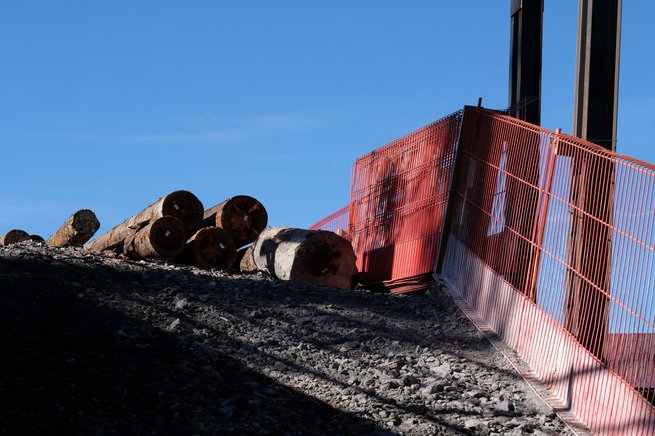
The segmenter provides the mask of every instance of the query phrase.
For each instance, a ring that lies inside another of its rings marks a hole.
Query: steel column
[[[542,39],[544,0],[511,0],[511,37],[509,99],[510,115],[533,124],[540,125],[542,53]]]
[[[616,141],[618,96],[621,16],[622,0],[579,0],[578,37],[573,134],[612,151],[616,151]]]
[[[571,203],[575,205],[571,210],[572,217],[571,234],[568,256],[571,269],[568,274],[567,289],[566,327],[585,347],[601,360],[606,360],[612,260],[612,231],[615,183],[615,163],[608,159],[592,158],[571,152],[572,166]],[[621,6],[622,0],[579,0],[578,35],[574,117],[574,135],[595,143],[609,151],[616,151],[616,141],[620,40]],[[601,289],[593,289],[589,284],[596,284]]]

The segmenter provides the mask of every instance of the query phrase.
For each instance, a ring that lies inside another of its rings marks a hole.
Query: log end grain
[[[174,217],[166,216],[157,219],[125,240],[123,249],[126,255],[137,258],[172,258],[180,254],[184,248],[187,238],[187,234],[180,220]]]
[[[350,243],[344,238],[332,232],[326,231],[316,231],[309,234],[298,250],[292,269],[291,278],[298,280],[304,280],[309,282],[331,286],[343,289],[352,289],[352,279],[356,272],[356,257]]]
[[[236,258],[236,247],[230,234],[226,230],[214,227],[208,227],[198,230],[187,242],[185,248],[180,257],[183,262],[192,264],[206,268],[228,268],[233,265]]]
[[[83,245],[96,233],[100,226],[100,224],[94,212],[88,209],[83,209],[74,213],[46,242],[50,246],[55,247],[59,247]]]
[[[0,246],[5,246],[28,240],[30,239],[30,235],[26,232],[22,230],[18,229],[13,229],[8,232],[0,238]]]
[[[161,212],[162,216],[170,216],[178,218],[182,223],[183,227],[188,231],[192,231],[198,227],[203,219],[204,207],[200,200],[191,192],[183,190],[179,190],[171,193],[164,197],[161,207]]]
[[[255,198],[245,195],[238,195],[229,199],[217,206],[215,223],[217,227],[226,229],[231,233],[238,247],[246,245],[253,242],[257,237],[266,227],[268,223],[268,216],[265,207]]]

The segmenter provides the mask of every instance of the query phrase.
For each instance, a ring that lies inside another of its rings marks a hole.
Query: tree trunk
[[[156,219],[136,233],[128,237],[124,242],[123,250],[126,255],[135,258],[172,258],[180,254],[184,248],[187,237],[187,233],[183,226],[182,222],[177,218],[169,216],[166,216]]]
[[[96,232],[99,228],[100,224],[93,211],[87,209],[83,209],[73,214],[45,243],[52,247],[62,247],[76,245],[82,245],[88,241]]]
[[[88,250],[96,252],[107,250],[122,251],[124,241],[146,226],[153,220],[166,216],[171,216],[179,219],[184,229],[189,232],[198,227],[202,219],[203,205],[194,194],[188,191],[179,190],[171,193],[161,198],[140,212],[89,243],[85,246]]]
[[[1,237],[0,238],[0,246],[7,246],[16,243],[28,240],[30,239],[30,235],[26,232],[22,230],[15,229],[10,231]]]
[[[352,278],[356,271],[355,263],[356,257],[350,243],[343,238],[332,232],[326,231],[314,231],[285,227],[273,227],[264,230],[253,244],[252,253],[252,260],[257,270],[265,271],[282,280],[299,280],[346,289],[352,289]],[[247,252],[242,264],[247,261]]]
[[[252,197],[244,195],[238,195],[227,200],[205,211],[201,227],[214,226],[225,229],[230,232],[238,248],[253,242],[266,226],[268,221],[267,211],[259,201]]]
[[[183,251],[176,259],[176,260],[186,264],[195,265],[206,268],[229,268],[234,263],[236,256],[236,248],[233,240],[230,234],[226,230],[215,227],[206,227],[199,230],[187,241]]]

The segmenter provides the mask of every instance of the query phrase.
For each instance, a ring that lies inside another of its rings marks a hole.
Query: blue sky
[[[353,159],[395,138],[483,98],[485,107],[506,107],[509,57],[509,1],[472,0],[468,2],[352,0],[316,1],[63,1],[3,1],[0,7],[0,143],[2,147],[0,234],[14,227],[47,237],[75,210],[91,207],[98,215],[104,232],[160,196],[175,189],[191,189],[208,207],[238,193],[257,196],[269,210],[270,224],[305,227],[346,203]],[[655,56],[649,22],[655,15],[654,2],[624,1],[619,118],[619,152],[655,162],[655,81]],[[571,131],[577,14],[577,0],[546,0],[545,16],[542,125]]]

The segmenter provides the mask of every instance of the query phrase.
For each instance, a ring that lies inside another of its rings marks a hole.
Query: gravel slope
[[[558,418],[536,398],[506,362],[445,297],[435,301],[425,296],[398,296],[341,290],[297,282],[278,282],[262,275],[251,276],[93,255],[77,248],[51,249],[32,241],[0,249],[0,324],[3,370],[0,375],[0,416],[3,434],[409,434],[553,435],[570,434]]]

